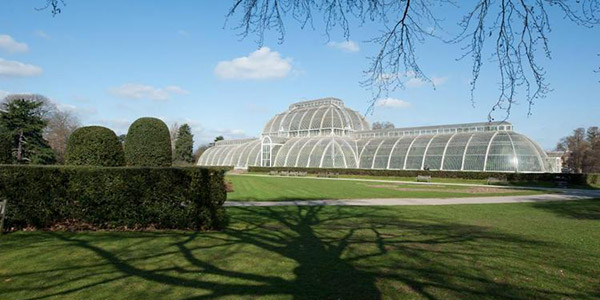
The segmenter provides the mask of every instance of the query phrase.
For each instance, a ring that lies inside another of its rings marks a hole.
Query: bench
[[[563,176],[556,176],[554,179],[554,183],[555,187],[560,188],[567,188],[569,183],[567,178]]]
[[[317,177],[333,178],[337,178],[339,175],[339,173],[338,172],[328,172],[324,173],[317,173]],[[306,173],[305,171],[304,173]]]
[[[2,234],[3,230],[4,221],[5,213],[6,209],[7,201],[6,199],[2,199],[4,200],[0,201],[0,234]]]
[[[431,176],[418,175],[416,178],[416,181],[419,182],[430,182],[431,180]]]
[[[500,184],[503,185],[508,184],[508,181],[505,179],[492,177],[488,177],[490,178],[487,178],[486,183],[488,185],[496,185]]]

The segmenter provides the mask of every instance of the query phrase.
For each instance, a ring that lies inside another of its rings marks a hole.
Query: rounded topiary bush
[[[145,117],[137,120],[130,126],[125,141],[125,156],[127,165],[132,166],[146,166],[155,167],[170,166],[172,161],[172,154],[170,136],[167,125],[161,119]]]
[[[79,128],[72,133],[68,139],[65,158],[65,164],[70,165],[110,166],[123,166],[125,163],[123,148],[116,135],[113,131],[105,127],[99,126],[89,126]]]

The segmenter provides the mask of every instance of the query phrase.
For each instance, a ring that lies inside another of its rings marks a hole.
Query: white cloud
[[[120,118],[116,119],[101,119],[90,123],[90,125],[92,124],[96,124],[100,125],[105,126],[113,130],[118,135],[127,133],[129,127],[133,121],[125,118]]]
[[[199,143],[199,145],[209,143],[214,141],[217,136],[223,136],[226,140],[241,139],[249,138],[244,129],[219,128],[218,129],[195,127],[190,123],[194,132],[195,138]]]
[[[10,92],[2,90],[0,90],[0,100],[1,100],[5,97],[10,94]]]
[[[335,48],[341,50],[345,52],[358,52],[360,49],[359,45],[355,42],[351,40],[345,40],[347,41],[337,42],[332,41],[327,44],[327,46],[331,48]]]
[[[292,69],[291,58],[282,58],[278,52],[272,51],[267,47],[263,47],[243,57],[239,57],[229,61],[220,61],[214,69],[214,73],[219,77],[225,79],[262,79],[281,78],[287,76]]]
[[[398,79],[403,83],[405,87],[410,88],[419,88],[424,86],[427,84],[432,84],[436,87],[441,85],[445,83],[448,79],[448,77],[440,77],[436,76],[430,77],[431,83],[425,79],[416,77],[413,71],[409,71],[403,74],[401,73],[398,74],[390,73],[383,74],[379,76],[378,81],[393,81]]]
[[[178,30],[177,33],[179,36],[188,36],[191,34],[188,31],[184,30]]]
[[[227,140],[249,138],[245,130],[241,129],[223,128],[210,128],[204,127],[200,121],[188,118],[174,118],[163,116],[158,117],[170,127],[172,124],[176,123],[180,126],[186,122],[191,127],[194,137],[195,147],[213,142],[217,136],[223,136]],[[117,128],[124,128],[125,122],[121,122],[121,125],[117,126],[115,120],[111,120],[112,125]]]
[[[179,95],[188,94],[189,92],[177,86],[169,86],[165,88],[158,88],[153,86],[134,83],[127,83],[118,87],[112,88],[108,91],[112,94],[119,97],[130,99],[139,99],[162,100],[169,100],[172,94],[177,94]]]
[[[51,36],[42,30],[37,30],[34,32],[36,36],[44,39],[50,39],[51,37]]]
[[[25,77],[41,75],[43,72],[42,68],[34,65],[22,63],[17,61],[10,61],[0,58],[0,76],[6,76]]]
[[[29,49],[27,45],[28,44],[18,42],[14,40],[11,36],[7,35],[0,35],[0,49],[2,49],[7,52],[12,53],[17,53],[27,52]]]
[[[446,77],[435,77],[435,76],[431,78],[431,79],[434,85],[438,86],[441,85],[446,82],[448,78]]]
[[[375,104],[376,106],[381,107],[400,108],[400,109],[407,108],[411,106],[411,103],[406,101],[394,98],[385,98],[381,99],[378,99]]]
[[[93,107],[89,106],[85,107],[62,103],[55,102],[56,107],[60,110],[63,111],[70,112],[79,116],[84,116],[93,115],[97,113],[97,109]]]
[[[410,79],[405,82],[405,86],[411,88],[418,88],[424,86],[424,85],[429,83],[429,82],[423,79],[414,77],[411,77]],[[447,81],[447,77],[435,77],[435,76],[430,78],[431,82],[436,87],[446,82]]]
[[[168,92],[170,92],[176,94],[182,95],[186,95],[190,92],[178,86],[169,86],[164,89]]]

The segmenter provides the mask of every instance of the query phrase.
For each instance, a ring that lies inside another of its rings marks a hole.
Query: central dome
[[[370,130],[370,126],[364,117],[356,111],[345,107],[342,100],[335,98],[325,98],[315,100],[299,102],[292,104],[287,111],[276,115],[265,125],[262,135],[290,137],[303,136],[344,135],[356,131]]]

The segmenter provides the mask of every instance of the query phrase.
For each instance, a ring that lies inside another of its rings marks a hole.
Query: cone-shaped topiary
[[[123,166],[125,163],[123,148],[116,135],[113,131],[105,127],[99,126],[89,126],[79,128],[70,135],[67,145],[65,159],[65,164],[70,165],[110,166]]]
[[[167,125],[161,119],[147,117],[140,118],[133,123],[129,128],[124,147],[126,163],[130,166],[143,166],[158,167],[171,166],[172,160],[172,154],[170,136]]]

